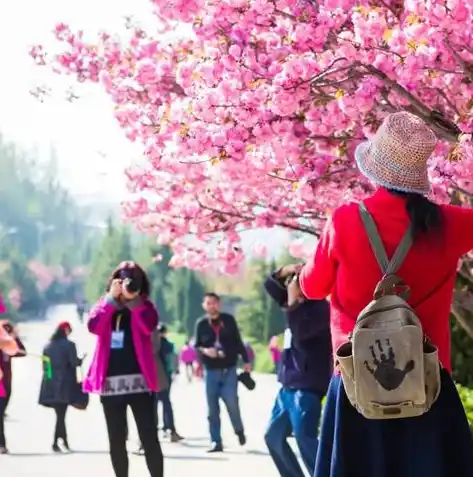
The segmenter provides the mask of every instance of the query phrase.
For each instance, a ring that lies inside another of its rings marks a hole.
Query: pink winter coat
[[[101,393],[106,376],[110,353],[113,314],[118,310],[118,304],[112,299],[104,297],[93,307],[89,314],[88,327],[89,331],[98,337],[94,355],[87,375],[83,384],[83,391],[89,393]],[[157,372],[151,336],[158,323],[158,316],[155,306],[148,300],[144,300],[131,309],[131,330],[137,359],[148,388],[152,391],[158,391]]]
[[[197,354],[195,348],[189,345],[184,345],[184,346],[181,351],[180,358],[182,363],[187,364],[195,362],[197,358]]]

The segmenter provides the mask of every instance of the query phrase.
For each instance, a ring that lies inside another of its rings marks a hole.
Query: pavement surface
[[[42,349],[59,321],[68,320],[75,326],[71,337],[76,343],[80,354],[86,352],[91,356],[95,340],[77,320],[74,307],[65,305],[49,309],[47,321],[21,324],[20,332],[29,353],[27,357],[14,360],[14,373],[13,394],[6,423],[6,436],[11,455],[0,456],[0,476],[7,477],[79,477],[87,476],[113,477],[108,452],[108,444],[104,419],[98,397],[93,396],[87,411],[68,410],[67,421],[70,446],[74,451],[70,454],[54,454],[51,450],[55,417],[53,411],[42,407],[37,404],[42,368],[40,357]],[[241,477],[245,472],[250,476],[276,477],[278,473],[268,454],[263,439],[264,431],[278,387],[274,376],[256,376],[257,388],[252,392],[240,389],[240,399],[248,440],[246,447],[240,447],[231,429],[226,411],[222,408],[225,454],[207,455],[208,439],[205,398],[203,384],[199,382],[187,383],[181,374],[173,387],[172,396],[178,432],[186,438],[182,443],[172,444],[161,438],[165,460],[165,475],[169,477],[192,475],[211,477]],[[133,419],[130,413],[130,477],[149,476],[143,457],[135,455],[137,436]],[[88,364],[86,359],[84,370]]]

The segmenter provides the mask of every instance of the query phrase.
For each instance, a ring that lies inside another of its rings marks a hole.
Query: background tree
[[[94,255],[87,280],[86,289],[86,296],[88,301],[94,301],[104,294],[106,284],[113,270],[123,261],[128,260],[132,260],[132,249],[129,231],[125,228],[115,226],[112,219],[109,218],[107,230],[103,238]]]
[[[180,2],[153,0],[158,13],[160,31],[180,31],[187,36],[159,37],[135,25],[129,38],[118,41],[115,35],[103,35],[93,44],[61,23],[54,31],[65,50],[50,60],[82,81],[100,81],[116,105],[114,114],[130,139],[141,141],[149,163],[128,172],[131,186],[140,193],[127,207],[128,217],[151,231],[159,231],[161,241],[172,245],[175,256],[172,264],[204,269],[210,260],[221,264],[225,272],[238,273],[244,258],[239,236],[245,229],[282,227],[317,236],[330,210],[345,200],[361,198],[372,187],[359,176],[353,165],[353,151],[359,142],[372,135],[386,114],[404,109],[424,119],[441,139],[430,164],[434,196],[441,201],[471,205],[473,186],[471,179],[473,111],[473,18],[466,2],[334,1],[285,0]],[[472,298],[473,284],[471,259],[465,259],[453,311],[458,323],[473,337],[472,319],[465,304]],[[31,53],[39,65],[48,64],[44,49],[35,46]],[[212,236],[220,242],[216,248]]]

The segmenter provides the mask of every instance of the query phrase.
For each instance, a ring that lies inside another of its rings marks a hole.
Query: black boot
[[[223,445],[220,443],[213,443],[209,450],[206,452],[211,453],[218,453],[223,452]]]
[[[243,446],[246,444],[246,437],[244,433],[244,431],[241,431],[237,433],[238,439],[240,445]]]

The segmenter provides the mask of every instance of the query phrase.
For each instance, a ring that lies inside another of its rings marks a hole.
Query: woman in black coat
[[[72,330],[71,325],[67,322],[62,322],[57,327],[43,353],[43,376],[39,399],[39,404],[46,407],[53,408],[56,413],[56,424],[53,444],[52,448],[54,452],[62,452],[58,444],[59,439],[62,439],[65,449],[69,450],[65,419],[68,406],[72,403],[77,384],[76,368],[81,365],[82,360],[78,358],[75,344],[67,338]]]

